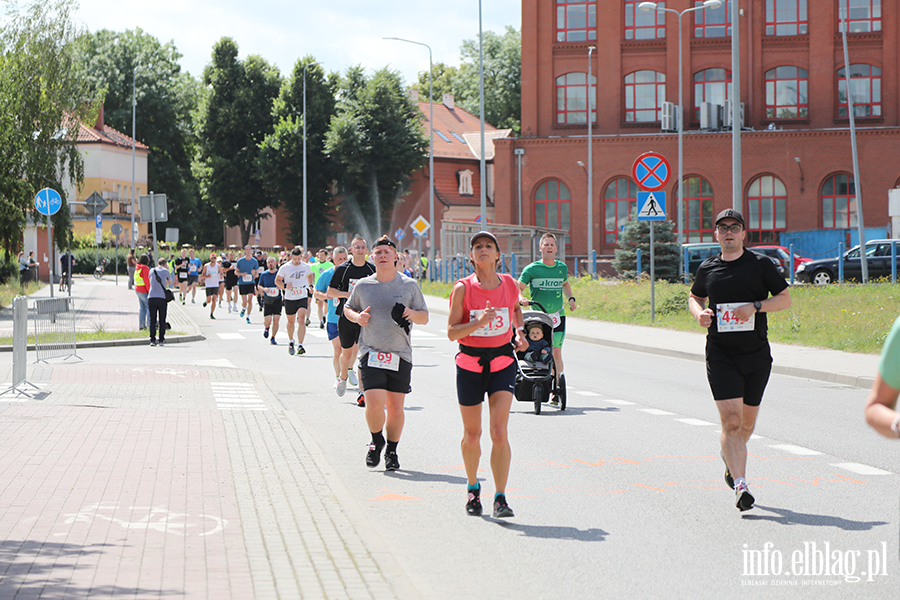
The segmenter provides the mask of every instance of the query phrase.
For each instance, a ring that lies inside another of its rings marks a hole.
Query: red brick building
[[[593,242],[598,254],[613,254],[617,234],[636,203],[636,190],[630,171],[636,156],[651,149],[666,156],[673,170],[667,188],[667,215],[674,221],[677,213],[677,137],[673,118],[677,109],[664,103],[678,101],[678,17],[670,12],[641,12],[638,0],[522,0],[522,138],[495,141],[495,220],[502,223],[518,223],[518,194],[522,197],[523,225],[545,225],[571,231],[567,254],[587,255],[587,90],[595,94],[593,121]],[[740,10],[740,100],[744,106],[744,131],[742,135],[742,207],[752,242],[778,242],[781,232],[857,227],[838,0],[738,0]],[[731,0],[717,8],[686,13],[682,20],[684,123],[685,239],[711,241],[715,213],[732,205],[731,131],[716,123],[731,95]],[[881,0],[852,0],[848,41],[866,227],[885,227],[888,223],[888,191],[900,185],[900,97],[897,92],[900,75],[900,4]],[[658,5],[681,12],[703,3],[693,0],[672,0]],[[588,86],[589,46],[594,46],[591,69],[596,84]],[[712,117],[701,131],[701,107]]]

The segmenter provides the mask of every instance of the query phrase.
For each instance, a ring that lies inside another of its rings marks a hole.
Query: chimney
[[[408,93],[412,101],[417,103],[419,100],[419,90],[410,88]]]
[[[453,110],[455,107],[454,100],[454,96],[451,94],[443,94],[443,103],[448,109]]]
[[[104,131],[104,106],[101,102],[99,109],[97,120],[95,124],[95,129],[101,132]]]

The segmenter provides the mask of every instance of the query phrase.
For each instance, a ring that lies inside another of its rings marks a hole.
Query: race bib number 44
[[[504,307],[495,309],[496,315],[492,321],[480,327],[470,335],[478,337],[491,337],[503,334],[510,330],[510,316],[508,307]],[[470,310],[469,317],[470,321],[477,321],[483,312],[483,310]]]
[[[373,351],[368,353],[368,359],[367,364],[369,367],[383,369],[393,371],[398,371],[400,358],[398,354],[387,352],[375,352]]]
[[[745,331],[752,331],[755,327],[755,314],[751,314],[750,318],[746,320],[742,320],[733,312],[738,308],[748,303],[727,303],[717,305],[717,332],[722,333]]]

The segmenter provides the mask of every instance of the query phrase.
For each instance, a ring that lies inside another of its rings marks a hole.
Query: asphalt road
[[[722,478],[723,465],[719,457],[717,414],[706,383],[704,364],[571,341],[565,345],[565,370],[569,384],[569,407],[563,412],[548,405],[536,416],[530,403],[514,402],[509,426],[513,456],[507,499],[517,515],[514,519],[472,518],[465,515],[465,477],[459,447],[462,430],[456,401],[453,359],[456,345],[446,339],[446,317],[434,313],[430,324],[414,329],[413,393],[406,398],[406,427],[398,450],[402,469],[394,474],[364,466],[368,436],[363,414],[351,390],[341,399],[332,391],[331,346],[320,329],[309,329],[305,356],[289,356],[282,332],[278,348],[263,340],[259,312],[250,325],[220,309],[212,322],[199,305],[188,307],[208,341],[126,353],[108,349],[82,350],[87,360],[132,362],[149,352],[165,352],[171,364],[217,366],[251,371],[269,410],[295,412],[383,545],[372,552],[390,555],[410,582],[411,595],[426,598],[721,598],[731,594],[777,597],[897,598],[898,556],[897,448],[871,431],[863,421],[864,390],[785,376],[772,376],[751,447],[747,479],[757,499],[756,509],[740,514]],[[486,512],[493,493],[486,415],[482,462],[483,496]]]

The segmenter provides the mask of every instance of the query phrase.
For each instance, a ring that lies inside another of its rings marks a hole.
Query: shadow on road
[[[531,525],[523,525],[487,516],[482,519],[489,521],[507,529],[521,532],[524,536],[537,538],[550,539],[571,540],[585,542],[603,542],[609,534],[601,529],[593,528],[582,530],[572,527],[539,526]]]
[[[403,469],[399,471],[385,471],[384,475],[388,477],[404,481],[417,482],[437,482],[448,483],[458,485],[463,485],[467,483],[466,477],[462,476],[455,476],[437,473],[433,473],[414,471]]]
[[[744,519],[753,520],[766,520],[785,525],[803,525],[812,526],[835,527],[847,531],[867,531],[879,526],[888,525],[888,522],[878,521],[854,521],[838,517],[794,512],[790,510],[771,507],[756,504],[754,508],[773,513],[779,516],[761,515],[757,513],[742,515]]]

